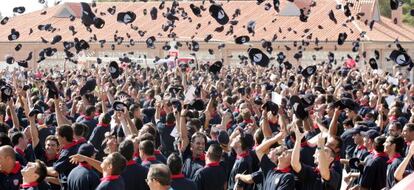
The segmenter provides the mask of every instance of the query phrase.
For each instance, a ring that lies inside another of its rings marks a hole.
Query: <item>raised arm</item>
[[[262,158],[262,157],[269,152],[270,147],[274,144],[281,141],[286,135],[287,134],[283,131],[281,131],[275,136],[269,139],[262,142],[256,149],[256,154],[259,160],[260,162]]]
[[[262,117],[263,119],[261,123],[261,127],[263,134],[265,138],[271,138],[272,136],[272,131],[269,125],[268,116],[269,114],[270,113],[264,110],[262,113]]]
[[[186,125],[186,116],[188,111],[187,109],[183,109],[180,114],[180,120],[179,124],[180,132],[181,146],[180,151],[183,152],[184,152],[187,147],[188,146],[190,142],[189,143],[188,133]]]
[[[101,162],[92,158],[84,156],[84,155],[77,154],[70,156],[70,162],[74,164],[77,164],[82,162],[86,162],[94,168],[99,172],[102,173]]]
[[[397,181],[401,181],[404,177],[404,174],[408,165],[413,157],[414,153],[414,141],[410,144],[408,155],[404,158],[401,164],[399,165],[394,174],[394,176]]]
[[[328,157],[329,159],[329,157],[328,153],[324,150],[325,140],[325,139],[322,134],[319,134],[318,137],[318,145],[319,153],[318,157],[319,161],[319,166],[320,174],[323,179],[327,181],[330,180],[330,172],[329,167],[330,163]]]
[[[300,161],[300,157],[301,141],[304,136],[304,134],[300,132],[298,126],[296,126],[294,127],[295,137],[295,142],[292,154],[291,165],[293,170],[297,173],[298,173],[301,171],[302,167]]]
[[[12,97],[8,102],[8,107],[9,105],[11,115],[14,128],[19,129],[21,128],[19,120],[17,116],[17,115],[14,104]]]
[[[60,100],[58,96],[55,100],[54,98],[54,103],[56,114],[56,118],[58,126],[61,126],[67,124],[67,125],[71,125],[71,122],[63,115],[60,104]]]
[[[335,111],[328,130],[329,130],[329,135],[332,136],[337,136],[337,125],[339,116],[341,112],[342,111],[338,108],[335,108]]]

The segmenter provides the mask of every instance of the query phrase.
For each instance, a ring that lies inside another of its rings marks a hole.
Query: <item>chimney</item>
[[[397,6],[399,7],[395,10],[391,10],[391,18],[394,23],[395,24],[401,26],[402,24],[403,15],[403,11],[402,6]]]
[[[306,14],[310,9],[311,4],[312,6],[312,0],[282,0],[284,1],[280,1],[280,10],[279,15],[282,16],[299,16],[300,14],[300,10],[303,9]]]

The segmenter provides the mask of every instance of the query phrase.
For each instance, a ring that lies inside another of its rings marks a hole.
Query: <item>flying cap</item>
[[[259,49],[255,48],[251,48],[249,49],[248,50],[248,54],[250,59],[253,64],[258,65],[262,67],[267,67],[269,63],[270,60],[268,56]]]
[[[226,13],[221,6],[220,6],[216,4],[212,4],[209,9],[209,12],[212,17],[221,25],[224,25],[228,23],[229,22],[229,18]]]

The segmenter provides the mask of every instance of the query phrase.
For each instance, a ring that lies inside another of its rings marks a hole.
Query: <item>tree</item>
[[[403,0],[403,22],[409,25],[414,26],[414,17],[410,15],[410,10],[414,8],[414,0]],[[379,0],[379,4],[380,10],[381,15],[386,17],[391,18],[391,11],[390,4],[390,0]]]

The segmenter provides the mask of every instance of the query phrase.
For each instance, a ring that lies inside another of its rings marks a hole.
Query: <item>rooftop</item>
[[[221,26],[210,16],[208,10],[210,4],[207,0],[200,17],[195,16],[188,5],[192,3],[198,6],[202,5],[202,1],[184,2],[179,2],[179,7],[187,13],[188,17],[182,17],[182,10],[177,14],[179,18],[173,31],[177,36],[177,40],[186,41],[196,40],[203,41],[207,35],[212,34],[211,41],[228,42],[234,42],[234,36],[249,35],[252,41],[271,40],[277,36],[276,41],[280,42],[305,41],[315,41],[316,37],[320,41],[337,42],[339,32],[346,32],[348,36],[347,41],[354,41],[360,38],[361,32],[367,32],[362,41],[368,41],[391,42],[398,38],[402,42],[414,41],[414,28],[404,25],[400,26],[396,25],[389,19],[385,17],[380,17],[379,21],[374,24],[372,29],[362,21],[356,20],[349,22],[341,9],[336,9],[337,0],[318,0],[316,6],[312,7],[307,23],[300,21],[298,16],[285,16],[278,14],[288,10],[294,15],[296,7],[302,7],[305,0],[300,3],[294,4],[288,1],[281,1],[280,12],[276,12],[272,7],[266,10],[266,3],[272,4],[272,1],[265,1],[259,5],[254,1],[219,1],[225,11],[231,20],[237,8],[242,13],[233,19],[239,22],[233,26],[233,34],[226,34],[232,24],[225,25],[223,32],[215,32],[215,29]],[[169,41],[168,32],[162,31],[162,25],[166,23],[167,19],[161,15],[172,5],[171,1],[166,2],[163,10],[158,9],[158,19],[153,22],[149,13],[152,7],[158,8],[161,2],[121,2],[99,3],[93,9],[98,17],[104,19],[106,23],[103,29],[92,28],[92,33],[88,32],[80,21],[81,8],[79,3],[67,3],[45,9],[46,14],[41,14],[42,10],[14,17],[5,25],[0,25],[0,42],[8,42],[8,36],[12,27],[20,32],[20,37],[16,42],[26,43],[31,42],[42,42],[41,37],[50,41],[57,33],[64,39],[72,40],[76,37],[87,40],[95,34],[98,40],[114,41],[114,34],[124,37],[124,40],[129,41],[128,35],[136,41],[144,41],[150,36],[155,36],[158,41]],[[139,30],[147,32],[141,37],[136,30],[131,29],[131,25],[127,25],[117,22],[116,17],[118,12],[133,11],[138,16],[132,25],[137,26]],[[250,35],[245,27],[249,21],[256,21],[255,36]],[[374,0],[355,1],[352,15],[357,14],[363,4]],[[50,24],[57,30],[53,32],[39,30],[38,25]],[[332,10],[337,20],[337,24],[330,20],[328,14]],[[106,10],[112,6],[116,6],[116,13],[112,16]],[[77,33],[74,36],[68,28],[73,25]],[[73,15],[77,18],[71,22],[68,15]],[[147,14],[143,15],[145,9]],[[33,32],[29,33],[32,28]]]

